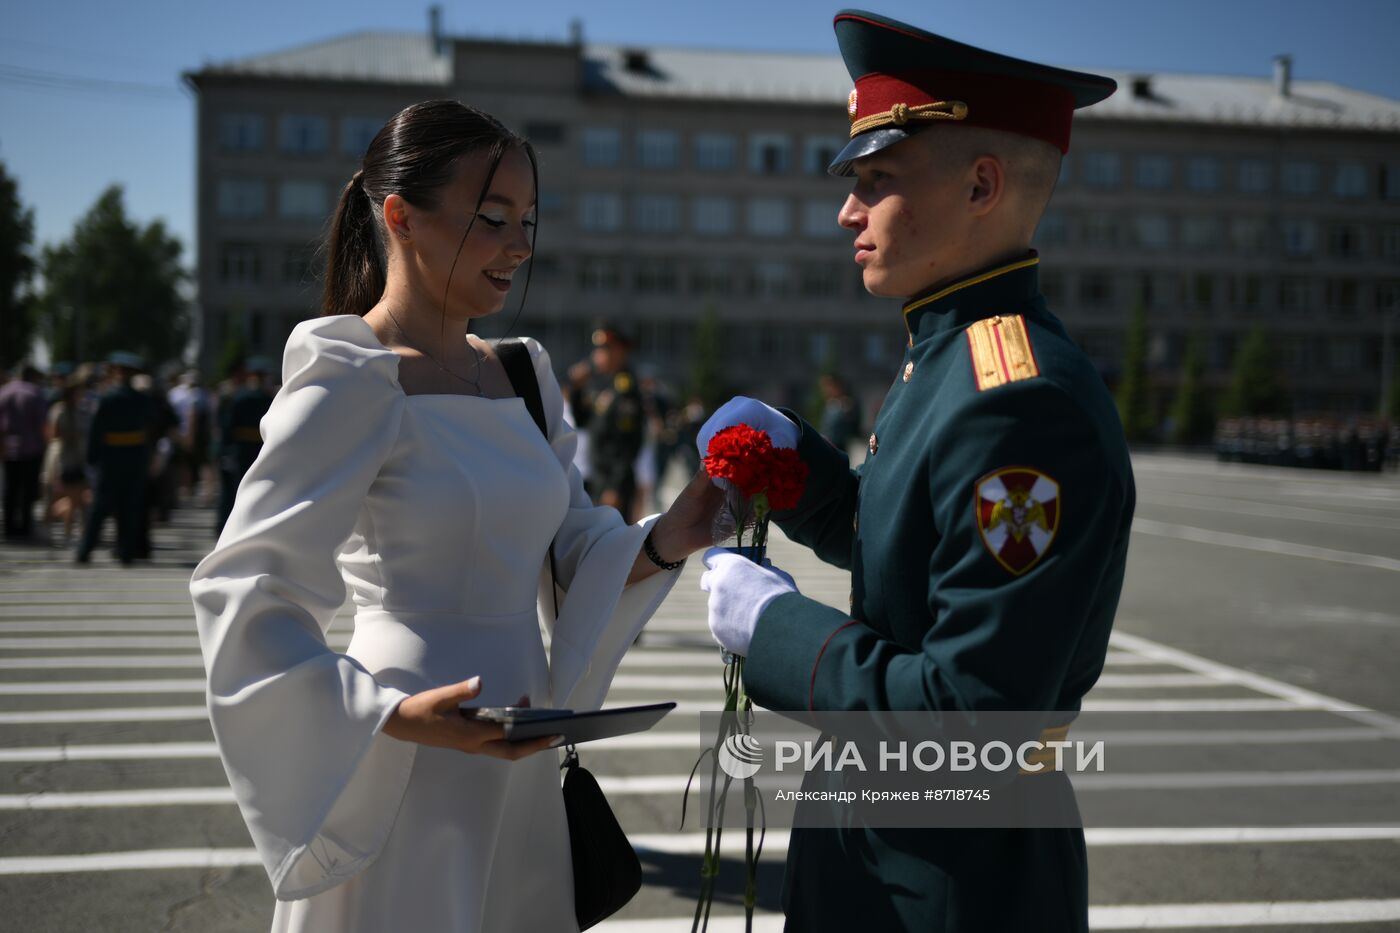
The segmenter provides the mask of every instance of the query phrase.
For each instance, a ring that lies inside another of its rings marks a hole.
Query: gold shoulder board
[[[1016,381],[1033,378],[1040,375],[1023,316],[1009,315],[980,320],[969,326],[966,332],[978,390],[983,391]]]

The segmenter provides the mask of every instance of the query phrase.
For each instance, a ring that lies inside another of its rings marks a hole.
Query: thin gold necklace
[[[404,342],[404,345],[416,350],[431,360],[441,371],[454,378],[473,387],[477,395],[484,395],[479,383],[480,372],[482,360],[481,355],[468,339],[466,342],[476,358],[475,379],[470,379],[460,375],[448,369],[431,354],[425,350],[412,346],[406,332],[393,313],[386,305],[385,310],[390,317]]]

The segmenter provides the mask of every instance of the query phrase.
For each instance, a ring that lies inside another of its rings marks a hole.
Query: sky
[[[128,213],[144,223],[159,218],[185,245],[188,265],[195,226],[195,98],[180,82],[180,73],[208,64],[269,52],[363,30],[426,31],[428,3],[356,0],[244,0],[235,3],[177,0],[2,0],[4,29],[0,36],[0,160],[19,183],[21,201],[34,210],[38,242],[59,242],[110,183],[124,186]],[[869,1],[875,11],[986,49],[1071,68],[1268,76],[1274,55],[1291,54],[1296,80],[1326,80],[1400,100],[1400,68],[1395,65],[1394,38],[1400,35],[1400,0],[965,0],[945,2]],[[837,53],[830,23],[837,5],[804,0],[649,2],[530,0],[524,3],[442,2],[447,34],[564,41],[572,18],[582,20],[586,42]]]

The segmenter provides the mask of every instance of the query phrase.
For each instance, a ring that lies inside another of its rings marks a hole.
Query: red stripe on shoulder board
[[[826,650],[835,636],[848,627],[857,624],[859,620],[852,619],[836,629],[827,638],[815,659],[810,681],[809,692],[808,711],[814,711],[813,705],[814,701],[815,683],[817,671]]]

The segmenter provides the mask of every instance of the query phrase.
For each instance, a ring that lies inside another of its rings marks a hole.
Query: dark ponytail
[[[490,166],[476,205],[479,210],[503,156],[514,149],[525,152],[538,183],[537,161],[532,145],[489,114],[455,100],[433,100],[409,106],[391,118],[370,143],[361,166],[343,190],[326,239],[327,264],[321,314],[364,314],[380,300],[386,284],[387,253],[384,238],[386,231],[379,209],[389,194],[397,194],[416,207],[430,210],[438,206],[440,190],[452,180],[460,159],[468,154],[485,153]]]

